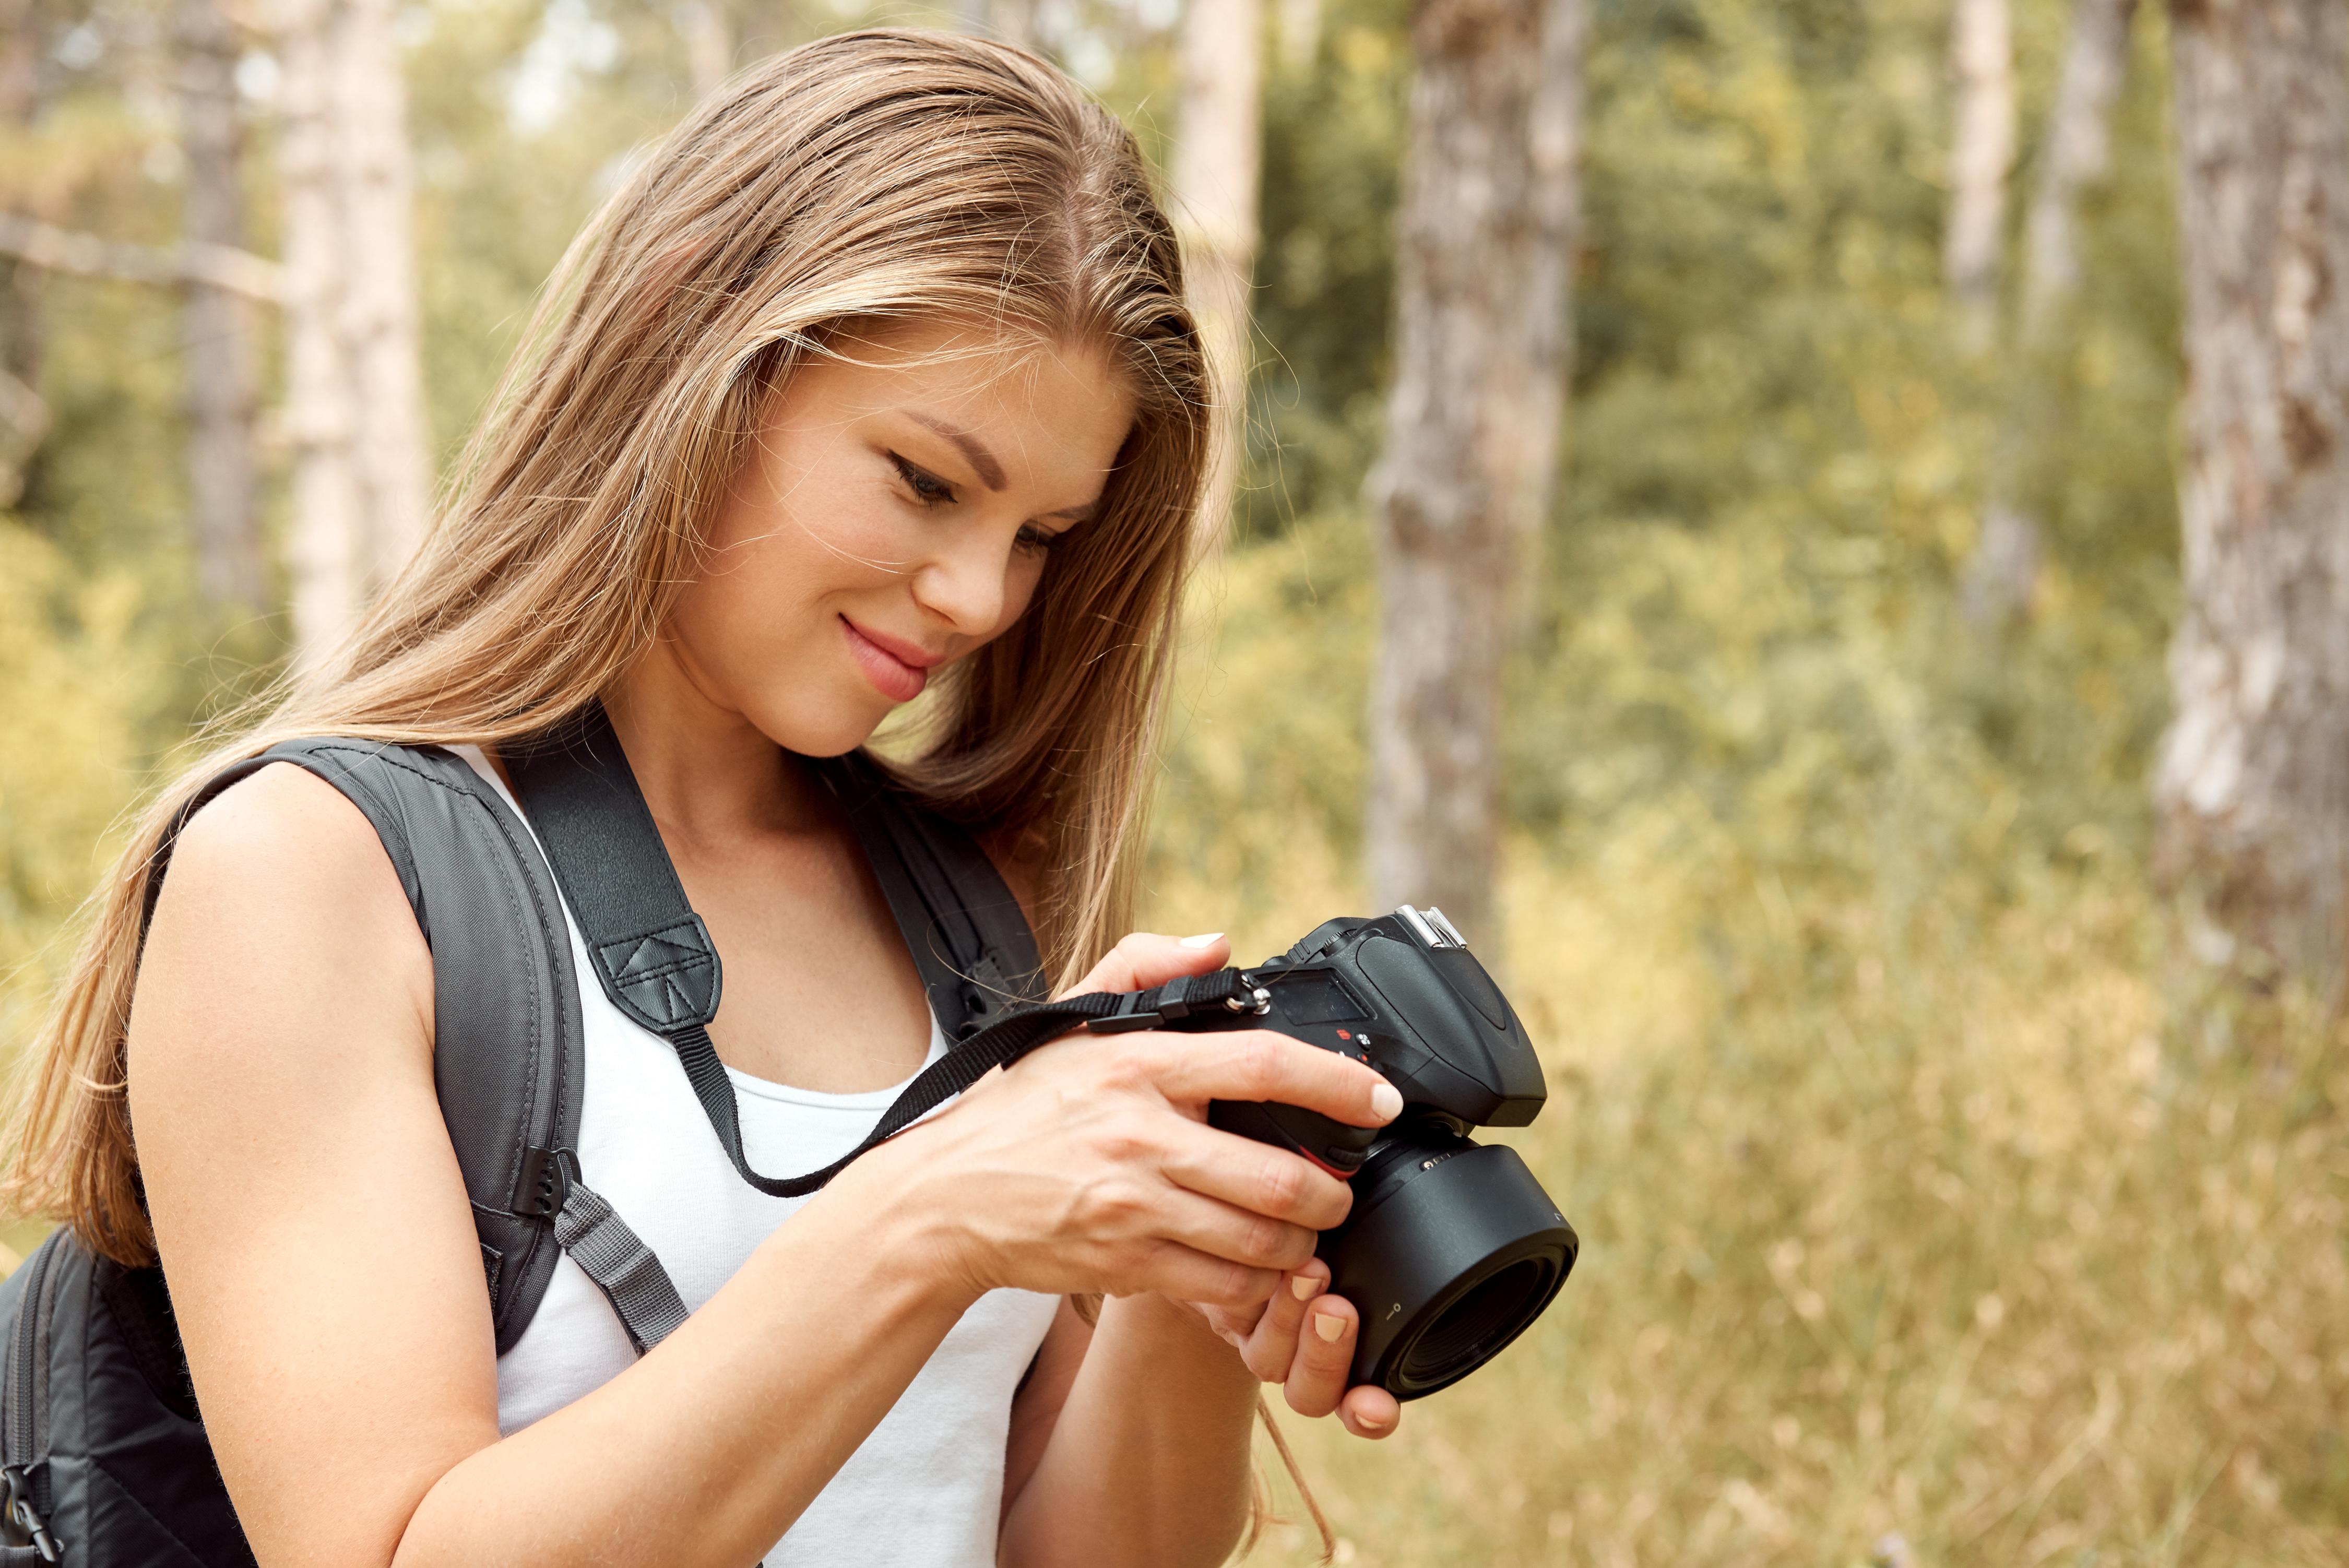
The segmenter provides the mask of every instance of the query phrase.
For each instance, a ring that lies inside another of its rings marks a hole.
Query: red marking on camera
[[[1353,1171],[1342,1170],[1319,1158],[1309,1150],[1299,1147],[1296,1150],[1309,1161],[1339,1180],[1350,1181],[1360,1171],[1360,1164]]]

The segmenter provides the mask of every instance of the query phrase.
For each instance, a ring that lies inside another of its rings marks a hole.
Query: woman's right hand
[[[910,1212],[931,1215],[939,1265],[973,1294],[997,1287],[1123,1296],[1145,1293],[1239,1312],[1262,1305],[1283,1277],[1312,1257],[1318,1233],[1342,1221],[1351,1202],[1348,1185],[1298,1155],[1206,1126],[1207,1104],[1216,1099],[1274,1101],[1300,1106],[1358,1126],[1381,1125],[1401,1109],[1401,1095],[1369,1067],[1274,1032],[1143,1032],[1104,1037],[1074,1033],[984,1078],[945,1112],[906,1131],[849,1168],[828,1191],[885,1186],[894,1192],[858,1193],[855,1202],[903,1201]],[[1133,990],[1217,966],[1223,944],[1187,945],[1171,937],[1137,934],[1125,938],[1077,989]]]

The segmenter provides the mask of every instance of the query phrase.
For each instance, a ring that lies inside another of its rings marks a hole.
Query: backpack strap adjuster
[[[61,1553],[57,1543],[34,1503],[30,1480],[25,1467],[10,1465],[0,1470],[0,1513],[4,1512],[8,1534],[23,1537],[22,1544],[32,1547],[45,1564],[61,1563]]]
[[[512,1212],[522,1217],[552,1221],[567,1202],[572,1189],[582,1181],[575,1151],[567,1149],[553,1150],[525,1146],[516,1184],[515,1202]]]

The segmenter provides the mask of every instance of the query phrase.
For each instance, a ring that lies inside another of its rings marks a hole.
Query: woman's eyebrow
[[[970,433],[941,418],[914,409],[901,409],[906,417],[945,437],[959,449],[988,489],[999,492],[1004,490],[1007,482],[1003,469],[992,453]]]

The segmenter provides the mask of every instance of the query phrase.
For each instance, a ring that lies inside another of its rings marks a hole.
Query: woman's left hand
[[[1289,1408],[1311,1418],[1336,1413],[1350,1432],[1367,1439],[1384,1438],[1397,1429],[1401,1406],[1391,1393],[1374,1385],[1347,1386],[1360,1322],[1355,1305],[1329,1292],[1330,1269],[1316,1257],[1281,1277],[1268,1301],[1242,1310],[1189,1302],[1238,1354],[1250,1373],[1261,1381],[1281,1383]],[[1073,991],[1129,990],[1161,985],[1179,975],[1207,974],[1228,962],[1230,948],[1221,935],[1176,939],[1137,934],[1124,939]]]
[[[1270,1300],[1252,1315],[1213,1306],[1199,1306],[1215,1331],[1237,1348],[1248,1369],[1261,1381],[1282,1383],[1288,1405],[1301,1415],[1317,1418],[1336,1412],[1350,1432],[1369,1439],[1385,1438],[1396,1429],[1401,1409],[1392,1394],[1374,1385],[1346,1386],[1359,1327],[1359,1314],[1353,1303],[1328,1293],[1329,1266],[1317,1257],[1282,1279]]]

